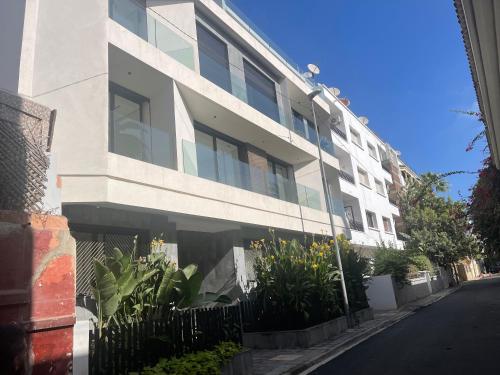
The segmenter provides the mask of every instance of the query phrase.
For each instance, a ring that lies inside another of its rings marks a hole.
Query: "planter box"
[[[234,356],[230,362],[223,366],[221,371],[221,375],[253,375],[253,363],[252,352],[248,349],[244,349],[243,351]]]
[[[294,348],[307,348],[326,340],[347,330],[347,321],[346,317],[341,317],[306,329],[300,330],[278,331],[243,333],[243,346],[258,349],[271,349]]]
[[[373,320],[374,318],[374,316],[373,309],[368,307],[368,308],[363,309],[355,312],[354,314],[358,323],[360,324],[369,320]]]

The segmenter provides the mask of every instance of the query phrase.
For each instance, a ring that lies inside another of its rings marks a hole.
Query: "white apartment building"
[[[0,11],[0,47],[2,51],[0,70],[0,89],[25,96],[58,111],[52,148],[60,180],[62,208],[77,241],[77,293],[87,293],[93,257],[103,257],[114,245],[130,252],[134,236],[138,235],[139,251],[146,252],[150,239],[162,236],[165,240],[164,250],[180,266],[196,262],[205,276],[204,287],[208,290],[227,293],[247,286],[252,277],[251,266],[254,254],[249,248],[250,241],[268,236],[269,227],[281,238],[332,235],[320,173],[319,154],[309,95],[314,86],[277,49],[250,27],[230,4],[223,0],[26,0],[1,2]],[[313,99],[328,184],[333,200],[333,220],[337,233],[345,233],[358,247],[373,249],[382,241],[402,247],[395,234],[394,219],[400,212],[389,200],[388,186],[400,185],[398,164],[391,164],[395,153],[324,86],[322,94]]]

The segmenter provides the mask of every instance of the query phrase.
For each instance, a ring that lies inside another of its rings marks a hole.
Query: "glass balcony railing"
[[[172,139],[171,135],[165,130],[147,123],[141,122],[134,118],[115,111],[109,111],[110,124],[109,145],[109,151],[118,154],[135,159],[165,167],[171,168],[173,161],[172,151],[173,147],[171,143]]]
[[[320,198],[320,193],[316,190],[303,185],[297,184],[298,200],[300,205],[319,210],[322,210]]]
[[[345,216],[345,212],[344,205],[342,200],[334,197],[331,197],[331,203],[332,213],[338,216],[344,217]]]
[[[320,145],[321,149],[332,156],[336,157],[335,153],[334,146],[332,142],[324,136],[320,135]]]
[[[296,63],[277,45],[263,32],[240,10],[237,8],[231,0],[216,0],[219,5],[225,11],[260,42],[264,46],[283,63],[289,68],[296,73],[298,77],[308,84],[311,88],[314,87],[314,82],[304,77],[304,73]]]
[[[184,172],[188,174],[208,179],[228,185],[262,194],[293,203],[298,203],[297,194],[297,185],[292,181],[259,168],[254,167],[237,159],[228,153],[218,152],[202,144],[194,143],[184,140],[183,143],[183,158]]]
[[[133,0],[109,0],[109,14],[110,18],[176,60],[194,71],[194,46],[191,44],[180,35],[181,31],[178,34],[169,24],[167,20],[163,19],[159,15],[153,14],[145,8],[141,6]]]

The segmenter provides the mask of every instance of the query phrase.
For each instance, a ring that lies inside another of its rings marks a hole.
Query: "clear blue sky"
[[[454,109],[477,110],[477,103],[458,23],[452,0],[386,0],[380,1],[358,0],[232,0],[236,5],[298,64],[305,67],[311,61],[322,68],[318,81],[341,89],[341,95],[351,99],[351,109],[358,115],[366,115],[370,120],[370,127],[402,154],[402,158],[418,173],[460,170],[476,171],[484,158],[482,141],[472,152],[465,152],[468,143],[483,128],[479,122],[468,116],[450,112]],[[469,196],[469,189],[473,184],[477,175],[461,175],[449,178],[451,197]]]

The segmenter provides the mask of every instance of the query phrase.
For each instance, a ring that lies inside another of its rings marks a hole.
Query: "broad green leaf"
[[[109,317],[113,316],[116,312],[118,308],[121,298],[119,294],[114,294],[112,297],[102,302],[101,307],[102,305],[102,311],[104,316]]]
[[[128,269],[130,270],[125,273],[123,273],[120,277],[117,282],[121,296],[129,296],[134,290],[138,284],[138,280],[134,277],[134,273],[132,269]]]
[[[115,247],[112,251],[112,257],[118,261],[123,257],[123,254],[120,249],[119,249]]]
[[[163,305],[171,303],[171,297],[174,286],[176,282],[174,276],[176,273],[173,268],[168,268],[165,272],[161,281],[160,285],[158,289],[157,296],[158,303]]]
[[[187,266],[182,270],[187,279],[189,279],[197,272],[198,266],[194,264],[191,264]]]

